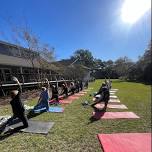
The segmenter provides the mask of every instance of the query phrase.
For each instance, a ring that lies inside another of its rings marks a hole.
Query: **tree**
[[[95,69],[101,69],[105,67],[104,61],[103,63],[101,59],[96,59],[95,57],[94,61],[94,65],[93,65]]]
[[[140,81],[147,82],[147,83],[151,83],[152,81],[152,72],[151,74],[152,68],[152,62],[151,64],[152,60],[152,43],[151,40],[146,50],[145,51],[145,52],[142,57],[140,57],[137,63],[137,68],[139,72],[138,73],[138,78],[136,78]]]
[[[129,59],[129,58],[125,56],[126,57],[122,57],[116,60],[115,63],[114,67],[119,77],[126,79],[128,74],[128,70],[135,64],[130,60],[132,59]]]
[[[77,50],[75,51],[73,56],[70,58],[73,60],[75,60],[79,58],[80,59],[76,62],[78,63],[88,67],[92,67],[94,63],[93,59],[94,61],[94,59],[91,52],[88,50],[82,49]]]
[[[50,62],[54,60],[54,49],[52,46],[51,48],[49,44],[43,44],[40,40],[38,36],[32,32],[32,30],[27,26],[23,26],[25,27],[14,27],[13,30],[14,35],[15,39],[14,40],[20,45],[24,46],[26,48],[25,51],[19,50],[22,52],[21,55],[25,60],[26,58],[28,63],[29,61],[32,66],[33,72],[35,71],[36,65],[37,64],[39,64],[39,67],[42,69],[49,69],[51,63]],[[35,79],[38,81],[40,81],[41,77],[38,77],[38,75],[34,75]],[[45,77],[45,73],[43,71],[43,77]],[[19,48],[20,50],[20,47]]]

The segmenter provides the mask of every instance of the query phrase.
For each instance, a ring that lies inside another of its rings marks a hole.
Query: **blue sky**
[[[110,59],[115,60],[120,57],[127,56],[133,60],[137,60],[139,55],[142,55],[149,42],[151,37],[150,12],[148,12],[134,24],[130,25],[122,21],[120,15],[121,15],[120,11],[124,0],[0,0],[0,40],[5,40],[11,42],[9,27],[7,20],[10,19],[16,25],[20,25],[24,24],[25,19],[33,32],[37,34],[40,38],[42,42],[48,43],[55,48],[55,52],[57,60],[68,58],[72,55],[75,50],[83,48],[84,49],[89,49],[92,53],[94,57],[99,58],[103,60],[108,60]]]

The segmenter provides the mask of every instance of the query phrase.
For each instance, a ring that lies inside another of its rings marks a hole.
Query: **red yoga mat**
[[[66,99],[64,100],[60,100],[60,103],[63,104],[69,104],[73,102],[73,100],[70,100]]]
[[[79,97],[74,95],[67,98],[69,99],[72,100],[70,99],[74,100],[79,99]]]
[[[80,97],[86,95],[83,93],[78,93],[74,95]]]
[[[112,104],[108,104],[107,107],[111,109],[128,109],[125,105],[121,104],[114,104],[116,105]],[[98,105],[97,103],[95,107],[99,109],[103,109],[104,108],[104,104],[99,103]]]
[[[151,152],[151,133],[119,133],[115,134],[98,134],[98,136],[102,149],[103,147],[104,152]]]
[[[135,114],[136,113],[131,112],[93,112],[93,117],[97,119],[130,119],[141,118],[139,117]]]

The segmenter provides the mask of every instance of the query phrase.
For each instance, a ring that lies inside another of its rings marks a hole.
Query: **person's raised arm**
[[[18,79],[17,78],[13,76],[12,79],[14,81],[18,84],[18,89],[19,93],[22,93],[22,88],[20,83]]]
[[[45,79],[46,83],[46,88],[49,89],[50,85],[48,79],[47,78]]]

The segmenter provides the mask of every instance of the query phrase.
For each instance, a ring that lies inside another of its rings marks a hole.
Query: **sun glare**
[[[121,13],[121,17],[124,22],[131,24],[133,24],[141,18],[139,17],[142,17],[151,7],[151,0],[124,0],[124,3],[122,7]]]

